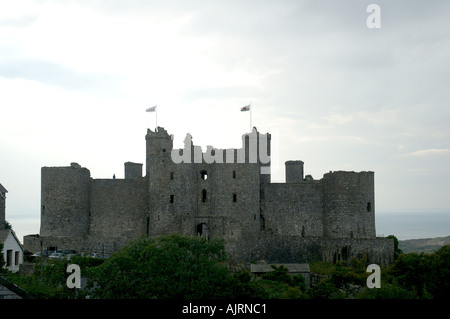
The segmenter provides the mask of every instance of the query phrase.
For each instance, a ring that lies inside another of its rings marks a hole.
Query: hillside
[[[421,239],[399,240],[399,248],[405,253],[418,252],[416,253],[424,252],[429,253],[433,252],[437,250],[441,247],[445,245],[450,245],[450,235],[445,237],[441,237]]]

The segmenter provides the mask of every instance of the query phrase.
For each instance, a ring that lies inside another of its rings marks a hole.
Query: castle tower
[[[286,183],[296,183],[303,182],[304,178],[304,162],[299,160],[295,160],[297,161],[286,161],[285,164],[285,173]]]
[[[206,152],[202,152],[201,147],[193,144],[192,138],[188,133],[184,141],[184,148],[172,150],[173,146],[171,136],[162,128],[158,128],[157,132],[148,131],[146,138],[147,144],[147,170],[149,202],[148,235],[153,236],[176,232],[186,235],[198,235],[210,237],[239,238],[244,233],[253,233],[260,230],[259,214],[260,190],[260,184],[265,181],[270,182],[270,134],[259,134],[255,128],[252,132],[242,136],[243,143],[242,148],[222,150],[208,146]]]
[[[243,148],[237,151],[237,162],[242,163],[244,162],[248,164],[258,163],[260,167],[260,183],[271,183],[271,175],[270,171],[271,159],[270,160],[271,152],[271,136],[269,133],[263,134],[259,133],[254,126],[251,133],[244,134],[242,137],[242,142]],[[242,154],[241,152],[245,152]]]
[[[376,238],[375,230],[374,181],[374,172],[349,172],[339,171],[325,174],[322,180],[324,197],[324,236],[334,238]]]
[[[5,225],[6,217],[6,194],[8,191],[4,188],[2,184],[0,182],[0,230],[4,229]]]
[[[148,194],[149,208],[147,220],[147,235],[151,236],[166,235],[172,233],[182,233],[183,214],[192,216],[193,210],[192,203],[195,196],[192,181],[195,177],[190,173],[189,168],[192,164],[176,163],[172,160],[173,139],[164,128],[158,127],[158,130],[154,132],[149,129],[146,136],[146,165],[148,184]],[[193,225],[190,234],[194,234]]]
[[[71,163],[71,167],[41,167],[41,223],[40,236],[55,236],[60,237],[73,236],[75,237],[87,235],[89,227],[89,216],[90,204],[89,200],[90,192],[90,171],[82,167],[76,163]]]
[[[125,174],[124,175],[125,179],[135,179],[141,177],[142,177],[142,166],[144,166],[140,163],[139,163],[128,162],[124,163],[124,170]]]
[[[158,158],[165,158],[170,160],[170,156],[173,146],[172,137],[168,135],[167,131],[164,128],[158,127],[158,129],[154,132],[149,129],[147,130],[146,139],[146,174],[149,175],[150,162]]]

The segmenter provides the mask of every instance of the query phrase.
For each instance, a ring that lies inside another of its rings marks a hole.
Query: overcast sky
[[[94,0],[76,1],[0,1],[0,182],[8,189],[7,218],[20,236],[39,232],[40,202],[40,170],[42,166],[68,166],[72,161],[90,169],[92,178],[123,178],[123,163],[127,161],[145,163],[145,136],[147,128],[155,128],[155,113],[145,113],[146,108],[158,105],[158,124],[175,136],[175,147],[182,147],[186,133],[191,133],[195,145],[224,148],[241,146],[241,135],[250,131],[249,112],[240,112],[240,108],[251,103],[253,124],[261,133],[272,133],[272,182],[284,182],[284,161],[299,159],[305,161],[305,173],[319,179],[330,170],[375,171],[376,212],[450,210],[450,62],[450,1],[260,1],[143,1]],[[367,5],[377,3],[381,10],[381,28],[367,28]]]

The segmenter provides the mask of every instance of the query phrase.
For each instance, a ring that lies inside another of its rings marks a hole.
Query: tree
[[[413,299],[417,297],[413,291],[406,289],[398,285],[390,283],[383,283],[380,288],[368,289],[370,288],[364,288],[361,293],[356,297],[359,299]]]
[[[302,275],[299,274],[294,276],[291,275],[286,267],[282,265],[278,267],[272,264],[273,271],[263,274],[260,278],[248,284],[253,287],[254,291],[259,292],[259,296],[270,299],[296,299],[304,297],[303,293],[305,290],[305,281]]]
[[[431,269],[430,276],[428,284],[429,288],[429,292],[433,295],[434,298],[441,299],[445,299],[450,297],[450,245],[445,245],[438,250],[430,256],[431,262]]]
[[[405,289],[409,289],[415,292],[418,298],[424,298],[426,294],[426,287],[430,278],[431,264],[431,256],[424,253],[417,254],[417,253],[401,254],[389,269],[389,273],[394,276],[393,282],[398,284]]]
[[[232,297],[237,285],[235,280],[224,263],[225,257],[224,240],[208,240],[198,237],[184,237],[176,235],[153,238],[141,238],[132,242],[110,257],[101,265],[92,270],[91,285],[93,289],[92,298],[127,298],[176,299],[204,299],[227,298]]]

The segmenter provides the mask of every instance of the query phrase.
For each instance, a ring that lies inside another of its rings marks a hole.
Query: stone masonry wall
[[[89,235],[99,241],[109,238],[118,238],[123,237],[128,239],[137,238],[142,235],[146,235],[147,201],[147,194],[145,190],[146,179],[141,177],[136,179],[95,179],[91,180],[90,193],[90,222]]]
[[[83,236],[87,234],[89,226],[90,175],[90,171],[73,162],[70,167],[42,167],[41,172],[41,225],[40,234],[43,236]]]
[[[339,261],[368,254],[372,262],[389,263],[393,256],[393,240],[375,238],[374,172],[328,172],[321,180],[303,179],[303,161],[288,161],[287,168],[290,183],[270,183],[270,174],[262,174],[261,166],[270,167],[270,163],[263,163],[258,159],[252,163],[250,149],[255,146],[250,136],[264,137],[255,130],[243,136],[243,145],[242,149],[220,150],[208,146],[206,152],[202,152],[200,147],[194,146],[189,135],[185,141],[185,149],[172,151],[172,137],[161,127],[155,132],[148,130],[146,137],[146,176],[141,178],[142,164],[126,162],[126,179],[91,179],[89,170],[75,163],[68,167],[43,167],[41,193],[41,236],[25,236],[24,243],[26,248],[34,252],[50,246],[65,249],[109,254],[119,249],[131,240],[143,235],[150,237],[175,233],[187,236],[203,235],[212,238],[224,238],[228,254],[236,260],[247,261],[264,259],[269,262],[301,263],[314,260]],[[186,163],[173,161],[173,154],[183,156],[190,151],[191,155]],[[270,154],[270,134],[266,134],[269,144],[265,146],[256,142],[257,147],[269,147],[266,154]],[[245,163],[237,162],[244,157]]]
[[[209,236],[227,238],[239,238],[243,232],[256,232],[260,230],[259,210],[260,162],[249,163],[249,145],[244,149],[221,150],[208,147],[207,151],[202,153],[201,148],[193,145],[192,138],[188,135],[185,141],[185,148],[180,150],[174,150],[174,154],[181,160],[173,162],[172,157],[172,143],[171,138],[164,129],[159,128],[157,132],[149,131],[146,138],[147,142],[147,165],[149,189],[150,235],[154,236],[177,232],[187,235],[193,235],[206,228]],[[238,158],[241,154],[247,163],[238,163]],[[255,129],[254,134],[258,134]]]
[[[325,174],[321,182],[323,186],[324,220],[324,236],[332,238],[375,238],[375,226],[374,213],[375,209],[374,202],[374,172],[346,172],[340,171]]]
[[[282,235],[292,235],[304,237],[313,236],[323,236],[323,194],[321,184],[315,180],[306,182],[287,184],[266,184],[261,186],[264,193],[264,205],[262,211],[265,221],[265,230]]]
[[[263,260],[269,263],[308,263],[314,261],[321,260],[332,263],[339,261],[349,261],[353,258],[361,258],[366,254],[369,263],[376,263],[380,265],[387,265],[393,262],[394,243],[392,239],[383,238],[365,239],[359,239],[341,238],[337,239],[318,237],[301,238],[301,236],[288,236],[273,234],[262,233],[258,235],[249,235],[242,241],[226,241],[226,251],[228,256],[233,260],[237,262],[250,262],[254,263]]]

